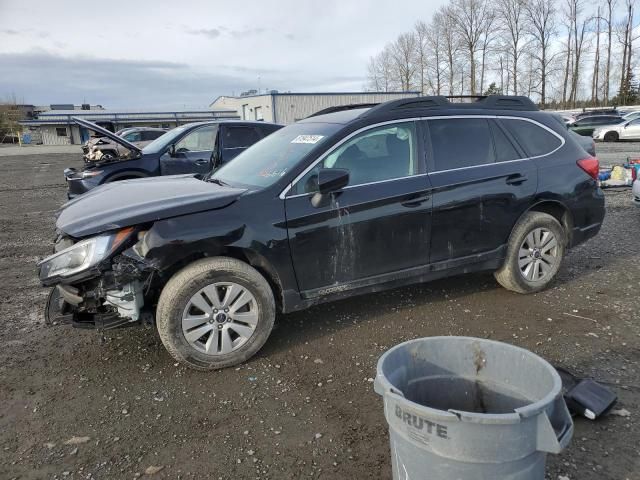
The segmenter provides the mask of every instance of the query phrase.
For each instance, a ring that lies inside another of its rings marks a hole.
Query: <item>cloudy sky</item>
[[[15,96],[19,102],[38,104],[63,103],[97,103],[109,108],[186,108],[205,107],[218,95],[236,93],[253,88],[287,91],[358,91],[365,85],[367,59],[419,19],[427,20],[443,0],[406,0],[400,4],[382,0],[228,0],[184,0],[177,2],[114,0],[99,2],[68,0],[48,1],[0,0],[0,101]]]

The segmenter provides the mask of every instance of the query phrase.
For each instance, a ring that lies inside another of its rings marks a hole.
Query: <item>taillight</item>
[[[591,177],[595,180],[599,179],[598,178],[599,172],[599,160],[595,157],[589,157],[577,161],[577,165],[583,170]]]

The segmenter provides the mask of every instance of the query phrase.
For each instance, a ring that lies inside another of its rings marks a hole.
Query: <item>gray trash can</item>
[[[555,369],[543,359],[524,349],[495,341],[465,337],[433,337],[409,341],[391,348],[378,360],[375,391],[383,396],[385,417],[389,425],[393,478],[399,480],[544,480],[546,454],[560,452],[569,442],[573,433],[573,423],[561,393],[561,380]]]

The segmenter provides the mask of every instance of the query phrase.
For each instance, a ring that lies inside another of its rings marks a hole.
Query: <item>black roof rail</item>
[[[359,104],[352,104],[329,107],[318,111],[305,118],[309,118],[326,114],[355,109],[368,108],[374,107],[380,104],[378,103],[363,103]]]
[[[453,96],[449,97],[441,96],[431,96],[407,98],[383,103],[371,109],[363,115],[369,116],[378,113],[396,110],[419,109],[483,109],[506,110],[533,111],[538,111],[538,108],[532,100],[525,96],[490,95],[486,96]],[[472,101],[458,102],[450,100],[470,100]]]

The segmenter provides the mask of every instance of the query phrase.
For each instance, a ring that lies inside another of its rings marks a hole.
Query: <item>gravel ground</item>
[[[573,442],[563,454],[548,457],[548,479],[633,480],[640,479],[640,330],[637,298],[640,287],[640,211],[632,206],[629,189],[607,190],[607,218],[599,236],[570,252],[553,287],[539,294],[523,297],[500,288],[489,274],[468,275],[346,300],[279,317],[273,334],[261,352],[244,366],[211,373],[195,372],[174,364],[151,329],[111,330],[102,341],[96,332],[77,330],[67,326],[44,327],[41,316],[47,291],[38,286],[34,263],[50,252],[55,212],[64,198],[61,168],[78,162],[79,155],[13,155],[0,159],[0,269],[3,273],[0,295],[0,478],[57,478],[131,479],[146,475],[161,478],[263,479],[304,478],[340,479],[391,478],[387,430],[380,400],[371,382],[379,355],[391,346],[411,338],[436,335],[466,335],[498,339],[530,349],[555,363],[612,385],[629,416],[610,415],[594,423],[578,418]]]
[[[596,153],[601,165],[606,166],[617,164],[625,163],[629,157],[634,158],[640,158],[640,142],[619,142],[617,143],[596,143]]]

